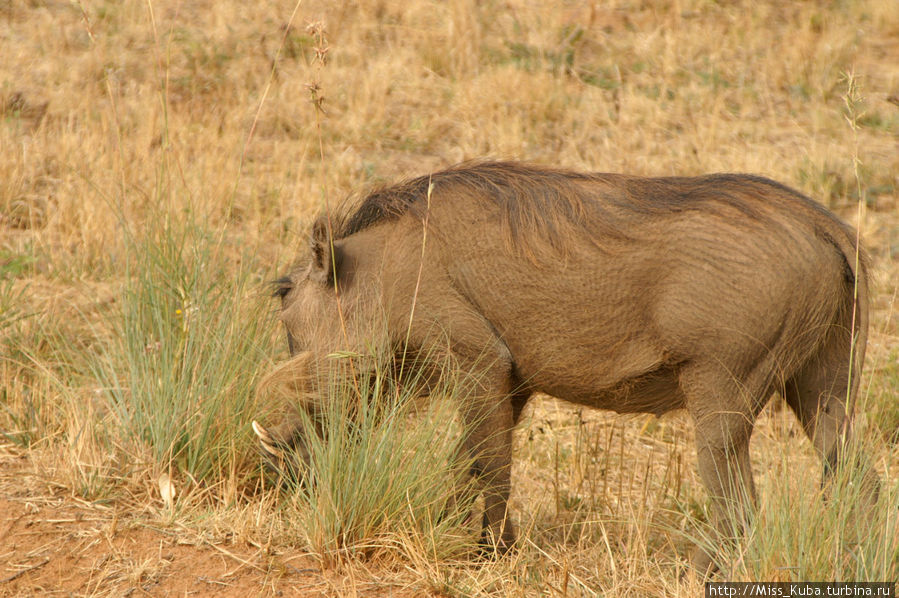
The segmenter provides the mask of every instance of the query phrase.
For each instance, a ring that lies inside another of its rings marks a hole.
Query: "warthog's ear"
[[[341,263],[342,255],[329,232],[329,228],[326,215],[317,219],[313,225],[311,242],[312,262],[311,278],[323,284],[333,285]]]

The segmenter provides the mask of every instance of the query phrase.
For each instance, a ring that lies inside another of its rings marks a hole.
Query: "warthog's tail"
[[[836,431],[836,438],[823,433],[822,438],[813,438],[813,443],[820,445],[825,460],[825,481],[841,459],[840,455],[844,453],[851,434],[851,428],[860,386],[869,328],[868,259],[860,246],[858,233],[846,225],[832,218],[828,218],[829,227],[823,230],[843,256],[846,266],[844,307],[841,324],[850,332],[849,340],[850,359],[845,397],[840,398],[843,403],[844,417]],[[856,473],[861,493],[858,514],[867,517],[877,502],[881,483],[875,470],[862,450],[853,456],[851,465]],[[825,405],[819,422],[834,410]]]
[[[848,416],[852,419],[860,385],[869,329],[868,266],[868,258],[860,246],[857,232],[840,222],[828,218],[830,227],[825,232],[843,256],[847,269],[846,283],[848,288],[848,305],[845,313],[849,315],[848,322],[852,338],[850,354],[851,363],[850,376],[846,399]]]

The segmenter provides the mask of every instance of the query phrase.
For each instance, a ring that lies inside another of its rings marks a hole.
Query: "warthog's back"
[[[380,220],[394,220],[420,249],[422,222],[428,221],[423,278],[419,281],[418,260],[407,260],[390,268],[389,285],[413,275],[418,283],[419,314],[439,313],[451,294],[457,294],[494,329],[511,354],[521,384],[566,399],[615,410],[661,412],[684,405],[677,378],[680,366],[702,356],[714,355],[737,376],[770,356],[778,365],[771,375],[785,378],[811,354],[844,305],[854,268],[846,254],[853,244],[847,227],[811,200],[775,182],[745,175],[650,179],[606,174],[584,175],[504,164],[483,164],[408,182],[395,196],[385,189],[368,204],[371,215],[384,206]]]

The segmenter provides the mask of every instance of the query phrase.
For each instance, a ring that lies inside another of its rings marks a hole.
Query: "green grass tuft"
[[[421,386],[414,381],[398,386],[383,359],[375,359],[375,369],[365,373],[346,356],[333,356],[338,370],[353,372],[330,383],[313,419],[303,410],[306,430],[320,430],[305,435],[309,461],[302,480],[291,488],[291,507],[304,544],[325,561],[403,553],[413,550],[438,561],[471,550],[475,536],[463,524],[473,504],[474,492],[467,461],[459,456],[460,429],[455,417],[459,397],[453,385],[447,384],[423,403],[419,397]]]
[[[269,358],[272,318],[267,302],[261,295],[259,280],[252,274],[253,258],[247,255],[235,272],[209,233],[196,225],[165,222],[151,234],[132,242],[120,311],[115,316],[111,338],[90,363],[91,372],[100,383],[102,403],[110,412],[115,445],[137,460],[148,456],[157,470],[174,470],[198,482],[217,482],[236,470],[247,476],[253,471],[244,461],[249,453],[249,434],[242,434],[255,411],[254,389],[258,372]]]

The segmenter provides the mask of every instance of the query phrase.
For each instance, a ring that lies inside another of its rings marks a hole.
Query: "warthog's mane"
[[[566,225],[585,224],[589,221],[587,208],[592,203],[584,187],[578,183],[594,179],[598,176],[513,162],[470,162],[454,166],[448,169],[375,190],[364,197],[361,202],[353,202],[336,217],[335,238],[344,238],[377,224],[397,219],[408,213],[422,216],[429,202],[429,195],[440,202],[456,190],[494,203],[499,206],[508,230],[514,239],[539,231],[554,241],[565,232]]]
[[[604,240],[629,238],[629,225],[646,216],[699,210],[721,214],[733,221],[759,220],[784,225],[791,214],[802,213],[816,220],[823,216],[830,222],[835,221],[821,205],[784,185],[759,176],[740,174],[715,174],[696,177],[668,177],[650,178],[608,173],[581,173],[514,162],[476,162],[462,164],[432,174],[418,177],[370,192],[360,201],[350,202],[331,215],[334,238],[344,238],[383,222],[393,221],[406,214],[423,215],[430,200],[443,201],[457,191],[498,206],[512,242],[541,237],[557,248],[563,248],[573,228],[585,231],[600,246]]]

